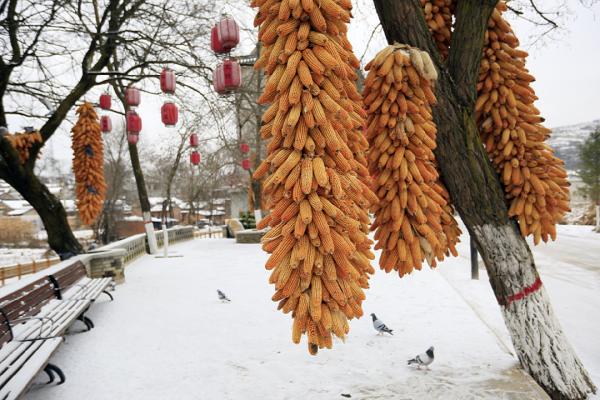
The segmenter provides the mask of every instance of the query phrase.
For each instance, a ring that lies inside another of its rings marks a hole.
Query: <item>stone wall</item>
[[[124,272],[126,251],[121,249],[106,252],[92,253],[86,265],[87,266],[88,274],[91,278],[97,278],[112,277],[116,284],[120,284],[125,282],[125,276]]]

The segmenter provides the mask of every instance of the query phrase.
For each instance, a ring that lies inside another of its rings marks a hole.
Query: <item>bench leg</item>
[[[106,294],[110,299],[112,302],[114,299],[114,298],[111,293],[110,293],[106,290],[105,289],[102,293]]]
[[[94,329],[94,324],[92,320],[84,315],[85,314],[81,314],[77,319],[80,321],[81,321],[86,325],[87,331],[90,331],[93,327]]]
[[[84,316],[83,318],[85,323],[91,327],[92,329],[93,327],[94,329],[95,325],[92,320],[88,317]]]
[[[57,366],[53,364],[49,363],[48,363],[44,369],[44,372],[48,375],[49,379],[50,380],[46,383],[49,384],[53,383],[55,379],[55,375],[54,374],[58,375],[58,376],[60,380],[56,385],[60,385],[64,383],[66,379],[64,374],[62,370]]]

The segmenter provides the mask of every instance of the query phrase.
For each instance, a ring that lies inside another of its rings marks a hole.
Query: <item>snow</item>
[[[570,180],[573,181],[572,176],[573,172],[580,168],[580,163],[579,148],[589,137],[594,131],[600,127],[600,119],[594,120],[577,124],[552,128],[552,132],[546,142],[555,150],[557,156],[565,162],[565,168],[571,172]]]
[[[90,239],[94,237],[94,233],[92,229],[82,229],[80,230],[74,230],[73,233],[76,238],[80,240]],[[43,231],[38,232],[36,236],[37,240],[46,240],[47,238],[47,233],[45,230],[41,230]]]
[[[19,263],[29,263],[34,260],[36,261],[45,259],[44,254],[49,250],[44,248],[4,248],[0,247],[0,267],[9,265],[13,265]],[[53,252],[50,258],[54,257]]]
[[[122,219],[125,221],[143,221],[143,218],[141,216],[137,216],[131,215],[133,216],[127,216]]]
[[[552,301],[553,308],[571,344],[587,369],[596,385],[600,384],[600,343],[597,339],[600,335],[600,321],[597,317],[600,306],[600,234],[594,233],[591,226],[558,225],[558,241],[536,246],[530,244],[543,283]],[[459,258],[446,261],[439,270],[448,283],[458,292],[490,329],[502,347],[514,353],[509,335],[490,287],[483,263],[480,259],[480,281],[470,280],[468,240],[468,235],[464,234],[462,238],[463,242],[459,246]]]
[[[291,319],[277,310],[270,298],[274,291],[267,281],[269,273],[262,268],[267,257],[258,245],[238,244],[226,239],[200,239],[173,246],[180,258],[142,257],[126,268],[127,282],[116,289],[114,303],[101,299],[89,313],[96,326],[91,332],[70,335],[52,360],[67,374],[67,383],[60,386],[35,386],[26,399],[62,400],[119,398],[138,399],[295,399],[301,396],[311,399],[341,398],[342,393],[360,399],[546,399],[537,386],[519,369],[494,299],[483,272],[481,281],[469,281],[468,238],[464,235],[460,258],[447,260],[438,270],[424,270],[403,279],[377,271],[364,304],[365,315],[373,312],[395,332],[394,336],[378,337],[368,316],[352,321],[347,343],[335,342],[333,350],[322,350],[316,358],[309,355],[304,340],[301,345],[291,344]],[[544,280],[567,332],[576,345],[584,361],[597,377],[597,341],[591,340],[600,333],[594,321],[587,321],[587,329],[578,336],[573,332],[586,316],[566,315],[586,300],[600,307],[600,297],[561,299],[556,288],[564,286],[561,279],[546,278],[545,271],[551,271],[541,256],[540,261]],[[406,360],[432,346],[436,347],[436,359],[429,370],[417,370],[406,366]],[[232,299],[231,303],[220,303],[215,292],[219,288]],[[40,374],[37,383],[46,379]]]
[[[27,208],[20,209],[16,209],[7,213],[6,215],[11,216],[20,216],[27,213],[33,209],[33,207],[25,207]]]

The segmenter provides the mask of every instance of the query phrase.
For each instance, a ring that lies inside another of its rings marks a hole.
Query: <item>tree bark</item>
[[[263,141],[260,135],[260,130],[262,123],[262,112],[263,107],[256,102],[257,109],[255,113],[255,142],[256,144],[254,162],[254,168],[258,167],[262,161]],[[260,210],[263,217],[266,215],[262,209],[262,185],[261,180],[254,180],[250,173],[250,177],[254,199],[254,210],[250,210],[251,212],[255,210]],[[254,72],[257,74],[256,85],[256,99],[258,99],[258,95],[261,91],[263,86],[263,78],[264,78],[262,69]],[[260,41],[257,47],[257,54],[260,53],[261,46]],[[254,221],[258,224],[258,220]]]
[[[162,215],[166,215],[167,210],[168,208],[168,214],[170,218],[174,219],[174,215],[172,203],[172,187],[173,181],[176,175],[180,165],[181,159],[183,154],[186,149],[186,144],[188,139],[188,135],[183,134],[179,143],[176,154],[175,159],[170,167],[165,186],[165,197],[166,205],[163,201]]]
[[[151,208],[146,188],[145,181],[139,158],[139,156],[136,144],[129,144],[128,148],[130,156],[132,168],[135,179],[142,215],[148,240],[148,249],[151,255],[158,251],[152,221],[151,212]]]
[[[150,205],[145,183],[145,181],[138,154],[137,145],[133,144],[129,144],[128,146],[133,172],[135,179],[140,205],[142,212],[150,212]]]
[[[21,167],[18,171],[10,170],[8,175],[2,174],[1,178],[5,180],[22,195],[25,200],[29,202],[41,218],[47,233],[47,238],[50,248],[56,252],[62,261],[83,252],[83,248],[74,236],[68,223],[66,212],[60,202],[35,175],[32,171]]]
[[[134,175],[139,201],[148,241],[148,249],[151,255],[158,251],[157,243],[152,223],[151,208],[148,196],[143,172],[141,167],[137,145],[128,143],[128,148],[132,169]],[[111,82],[115,94],[121,103],[123,107],[126,116],[130,108],[125,100],[125,94],[126,86],[124,82],[120,80],[116,80]],[[108,65],[108,70],[113,71],[118,70],[119,65],[115,55],[115,60]]]
[[[509,218],[501,184],[482,145],[474,118],[474,102],[484,35],[489,17],[497,0],[462,0],[457,2],[456,21],[447,66],[443,63],[426,25],[420,2],[416,0],[373,0],[388,41],[405,43],[429,52],[439,71],[439,78],[436,86],[437,104],[434,108],[434,118],[438,128],[436,155],[442,178],[459,213],[469,232],[473,237],[487,269],[492,288],[500,305],[505,322],[522,366],[553,399],[585,399],[596,387],[569,343],[551,307],[549,298],[541,283],[531,252],[525,240],[520,234],[515,221]]]

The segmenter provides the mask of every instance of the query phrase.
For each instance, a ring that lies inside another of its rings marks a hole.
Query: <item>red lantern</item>
[[[222,81],[221,82],[222,70],[222,64],[219,64],[215,69],[213,72],[213,87],[215,91],[219,94],[225,93],[225,92]]]
[[[201,160],[201,156],[199,152],[195,150],[191,152],[190,156],[190,160],[193,165],[196,165],[200,164]]]
[[[162,92],[168,94],[174,94],[176,86],[176,77],[174,71],[165,67],[160,74],[160,84]]]
[[[213,82],[216,93],[224,94],[237,89],[241,86],[241,67],[236,61],[228,59],[219,65],[213,73]]]
[[[142,121],[139,115],[134,111],[128,111],[126,117],[126,125],[128,134],[132,134],[137,135],[141,132],[142,128]]]
[[[139,135],[137,134],[129,134],[127,135],[128,143],[134,145],[138,143],[139,139]]]
[[[101,109],[106,110],[110,110],[111,106],[111,98],[110,94],[106,93],[104,93],[100,95],[100,97],[99,104]]]
[[[100,124],[101,130],[103,133],[107,133],[111,132],[112,128],[112,123],[110,117],[106,115],[102,115],[100,119]]]
[[[243,159],[241,164],[243,169],[245,170],[249,170],[251,166],[250,160],[246,158],[247,159]]]
[[[163,123],[167,126],[175,126],[178,121],[178,109],[175,103],[169,102],[165,102],[161,108],[161,118]]]
[[[199,139],[197,134],[196,133],[192,133],[190,137],[190,146],[195,147],[197,147],[199,144]]]
[[[225,53],[226,51],[222,46],[218,39],[217,26],[215,25],[211,30],[211,49],[216,53]]]
[[[250,146],[246,143],[241,143],[240,146],[240,151],[243,153],[248,153],[250,150]]]
[[[217,38],[220,45],[225,52],[229,51],[236,46],[239,42],[239,26],[233,18],[229,17],[223,17],[217,25]]]
[[[127,105],[131,106],[132,107],[138,106],[140,103],[140,90],[132,86],[130,86],[126,88],[125,93],[125,98]]]

